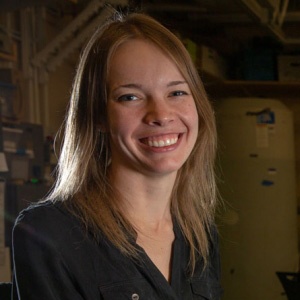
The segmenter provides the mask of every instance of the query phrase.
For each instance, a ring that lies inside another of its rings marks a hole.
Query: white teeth
[[[158,142],[159,147],[163,147],[165,144],[165,142],[161,140]]]
[[[160,140],[156,141],[156,140],[154,141],[148,140],[148,145],[152,147],[163,147],[172,145],[177,143],[178,139],[177,137],[175,138],[169,138],[165,140]]]

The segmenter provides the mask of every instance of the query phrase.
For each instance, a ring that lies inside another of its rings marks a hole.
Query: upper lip
[[[147,133],[142,135],[139,139],[154,138],[158,137],[162,137],[170,135],[175,135],[179,136],[185,133],[185,131],[181,130],[182,131],[170,132],[152,132],[147,134]]]

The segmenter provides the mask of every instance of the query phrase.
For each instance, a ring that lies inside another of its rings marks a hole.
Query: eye
[[[134,101],[138,100],[138,97],[132,94],[127,94],[123,95],[117,98],[117,100],[121,102],[124,101]]]
[[[189,94],[185,91],[179,90],[175,91],[174,91],[170,93],[170,97],[176,97],[188,95]]]

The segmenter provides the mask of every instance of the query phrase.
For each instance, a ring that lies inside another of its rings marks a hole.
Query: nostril
[[[160,115],[148,114],[145,119],[146,123],[150,125],[161,126],[165,126],[163,125],[169,124],[169,123],[174,121],[174,117],[173,119],[172,115],[163,115],[165,116]]]

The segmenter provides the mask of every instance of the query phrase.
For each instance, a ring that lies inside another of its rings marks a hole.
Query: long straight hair
[[[57,180],[48,199],[55,201],[63,201],[71,204],[73,212],[77,214],[96,237],[103,235],[107,238],[126,255],[137,257],[137,251],[130,240],[136,236],[135,230],[120,208],[119,201],[120,196],[112,187],[108,179],[107,169],[111,155],[108,135],[101,132],[101,126],[107,122],[107,77],[111,58],[120,45],[127,41],[134,39],[142,39],[152,43],[161,49],[175,63],[190,87],[196,106],[199,118],[199,131],[196,143],[189,157],[178,173],[171,197],[171,213],[178,223],[190,247],[190,265],[192,273],[197,260],[201,256],[207,263],[209,252],[209,239],[210,229],[214,219],[214,213],[216,202],[216,188],[214,172],[214,163],[216,148],[216,130],[214,114],[197,71],[185,47],[176,36],[154,19],[146,15],[138,13],[130,14],[125,16],[118,13],[103,25],[97,29],[83,50],[79,63],[74,82],[69,106],[64,125],[64,137],[57,169]]]

